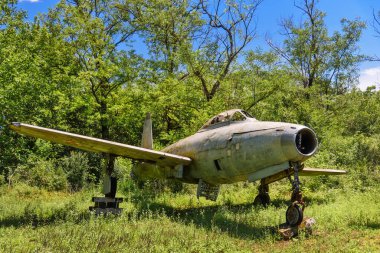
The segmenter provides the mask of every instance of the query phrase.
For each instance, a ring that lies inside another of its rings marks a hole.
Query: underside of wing
[[[139,147],[105,140],[81,135],[36,126],[20,123],[12,123],[10,126],[11,129],[19,133],[29,136],[39,138],[61,144],[92,152],[106,153],[129,158],[146,162],[154,163],[160,166],[167,166],[172,167],[178,165],[186,165],[190,163],[191,159],[187,157],[172,154]]]
[[[327,169],[306,168],[305,168],[303,170],[299,172],[300,175],[305,176],[311,176],[328,175],[342,175],[347,174],[347,172],[343,170]]]
[[[330,175],[342,175],[347,174],[347,172],[343,170],[325,169],[305,168],[298,172],[300,176],[309,176]],[[259,177],[255,178],[255,180],[260,179],[264,179],[264,184],[269,184],[287,177],[291,176],[294,172],[293,168],[289,168],[291,169],[282,170],[274,174],[264,177]]]

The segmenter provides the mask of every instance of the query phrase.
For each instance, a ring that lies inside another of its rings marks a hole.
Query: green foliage
[[[361,136],[360,138],[356,138],[358,139],[358,143],[359,149],[357,157],[358,160],[362,160],[365,164],[371,168],[377,167],[380,166],[380,134],[377,134],[370,137],[365,137]]]
[[[65,173],[61,168],[57,168],[55,160],[40,160],[35,157],[30,157],[27,164],[23,165],[19,165],[13,172],[11,176],[8,176],[13,184],[19,182],[25,182],[30,185],[39,187],[54,191],[63,190],[67,189],[67,184],[68,184]]]
[[[284,48],[281,49],[271,43],[271,45],[287,62],[296,81],[304,87],[307,88],[314,86],[318,86],[319,92],[323,94],[342,94],[356,85],[358,74],[358,63],[362,58],[359,54],[357,44],[366,25],[358,19],[352,21],[345,19],[341,19],[342,31],[335,31],[330,35],[324,20],[326,15],[323,11],[316,8],[318,1],[312,0],[304,0],[299,5],[295,4],[306,18],[298,26],[293,19],[286,19],[282,24],[286,38],[284,41]]]
[[[4,175],[0,174],[0,186],[2,186],[6,184],[6,177]]]
[[[62,158],[59,162],[60,166],[65,173],[68,182],[70,186],[71,190],[76,191],[81,190],[85,185],[90,182],[94,182],[95,176],[90,174],[90,167],[88,157],[86,153],[78,152],[70,152],[70,156]]]
[[[136,0],[127,2],[125,7],[136,17],[135,24],[140,31],[151,56],[155,60],[151,62],[154,66],[152,75],[155,75],[154,82],[161,78],[184,75],[183,70],[186,66],[188,53],[192,51],[192,44],[196,39],[197,34],[200,30],[204,22],[200,17],[201,13],[191,6],[191,1],[168,1],[164,0],[152,1],[146,1]]]
[[[92,170],[90,166],[88,155],[81,152],[71,152],[69,156],[66,156],[59,159],[50,158],[43,156],[46,154],[52,154],[47,149],[41,149],[44,153],[40,156],[33,155],[29,156],[25,164],[17,166],[15,169],[9,171],[8,178],[11,185],[22,182],[32,186],[34,186],[54,191],[65,190],[78,191],[96,181],[96,177],[91,172]],[[51,146],[48,142],[46,146]]]

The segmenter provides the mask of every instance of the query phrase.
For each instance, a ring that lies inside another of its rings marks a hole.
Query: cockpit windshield
[[[231,122],[244,121],[248,119],[255,120],[249,113],[243,110],[239,109],[233,109],[235,110],[231,110],[223,112],[215,116],[209,120],[206,124],[202,126],[201,130],[217,124]],[[221,124],[220,126],[224,125],[225,124]]]

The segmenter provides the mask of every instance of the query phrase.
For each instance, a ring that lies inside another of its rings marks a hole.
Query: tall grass
[[[0,208],[0,252],[7,252],[306,252],[380,252],[380,187],[374,187],[369,190],[363,191],[341,187],[306,191],[309,205],[304,212],[306,216],[315,218],[317,222],[313,235],[308,237],[301,234],[298,238],[288,241],[283,241],[276,232],[276,227],[285,221],[284,215],[289,197],[289,185],[280,182],[271,187],[272,204],[266,208],[252,206],[251,202],[257,192],[255,185],[241,184],[224,186],[216,203],[202,199],[198,201],[193,195],[182,192],[175,194],[167,192],[141,199],[133,196],[141,194],[135,190],[123,192],[127,202],[120,204],[124,211],[121,216],[97,217],[87,211],[92,197],[100,194],[97,189],[84,191],[73,194],[66,192],[49,192],[24,185],[18,185],[12,188],[1,187]],[[313,181],[309,181],[304,188],[312,188]],[[191,187],[184,191],[192,192]]]

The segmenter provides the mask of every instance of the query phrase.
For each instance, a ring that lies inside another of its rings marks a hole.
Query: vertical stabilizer
[[[150,113],[147,113],[146,118],[144,123],[143,132],[142,136],[141,147],[149,149],[153,149],[153,141],[152,126],[152,122]]]

